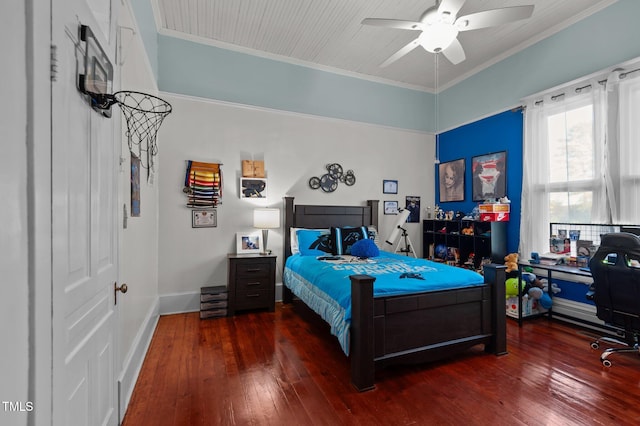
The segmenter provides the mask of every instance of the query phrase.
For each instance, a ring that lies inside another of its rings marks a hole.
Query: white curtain
[[[549,193],[554,189],[558,191],[581,191],[587,189],[593,191],[593,199],[591,216],[594,223],[603,222],[608,216],[606,205],[606,196],[604,176],[604,163],[605,151],[602,147],[594,150],[593,168],[594,180],[569,183],[551,183],[549,179],[552,161],[549,157],[548,117],[592,104],[594,113],[594,124],[593,133],[596,147],[603,146],[606,130],[603,120],[598,118],[598,111],[606,111],[604,88],[594,80],[568,88],[558,94],[550,94],[527,101],[525,105],[525,113],[523,143],[523,179],[519,253],[526,258],[532,252],[549,252]]]
[[[519,251],[522,256],[528,256],[531,251],[547,252],[549,233],[549,194],[553,189],[562,191],[558,184],[549,182],[549,168],[553,161],[549,158],[548,131],[548,118],[553,115],[589,104],[593,104],[594,170],[593,180],[587,183],[592,194],[591,223],[606,223],[636,225],[640,224],[640,69],[628,72],[617,68],[602,80],[593,79],[568,86],[549,95],[529,97],[525,103],[525,119],[523,141],[523,180]],[[585,190],[585,181],[566,184],[566,191]]]
[[[619,81],[617,85],[619,101],[617,105],[618,118],[617,125],[618,148],[611,156],[615,158],[609,164],[617,164],[619,173],[614,184],[619,190],[616,198],[609,200],[613,204],[612,213],[613,223],[635,225],[640,223],[640,72],[636,72]]]

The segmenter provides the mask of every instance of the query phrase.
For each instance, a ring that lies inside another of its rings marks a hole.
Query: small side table
[[[228,312],[228,316],[233,316],[236,311],[259,309],[275,310],[275,295],[276,255],[246,254],[228,254]]]

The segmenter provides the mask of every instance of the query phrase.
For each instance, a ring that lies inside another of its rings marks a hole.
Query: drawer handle
[[[245,284],[248,286],[256,286],[261,284],[261,282],[249,282]]]
[[[246,297],[258,297],[261,295],[259,294],[247,294]]]
[[[259,272],[262,270],[259,268],[249,268],[245,271],[250,272]]]

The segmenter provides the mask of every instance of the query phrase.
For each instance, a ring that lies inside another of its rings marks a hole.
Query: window
[[[594,137],[593,104],[589,104],[551,114],[547,118],[547,134],[549,169],[548,195],[549,199],[549,222],[564,222],[587,223],[591,222],[591,210],[593,198],[593,190],[597,185],[594,179]]]
[[[548,92],[528,99],[525,111],[525,124],[522,207],[520,252],[548,251],[549,223],[556,222],[569,223],[640,224],[640,119],[640,67],[627,71],[616,71],[604,76],[567,87],[554,93]]]

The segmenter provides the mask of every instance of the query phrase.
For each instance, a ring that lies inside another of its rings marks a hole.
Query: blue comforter
[[[349,354],[349,330],[351,315],[350,275],[363,274],[375,277],[374,288],[374,297],[450,289],[484,284],[483,276],[472,271],[422,259],[417,259],[388,252],[381,252],[379,257],[363,260],[344,255],[341,260],[319,260],[313,256],[291,255],[286,262],[282,283],[331,325],[331,333],[337,337],[345,354]]]

